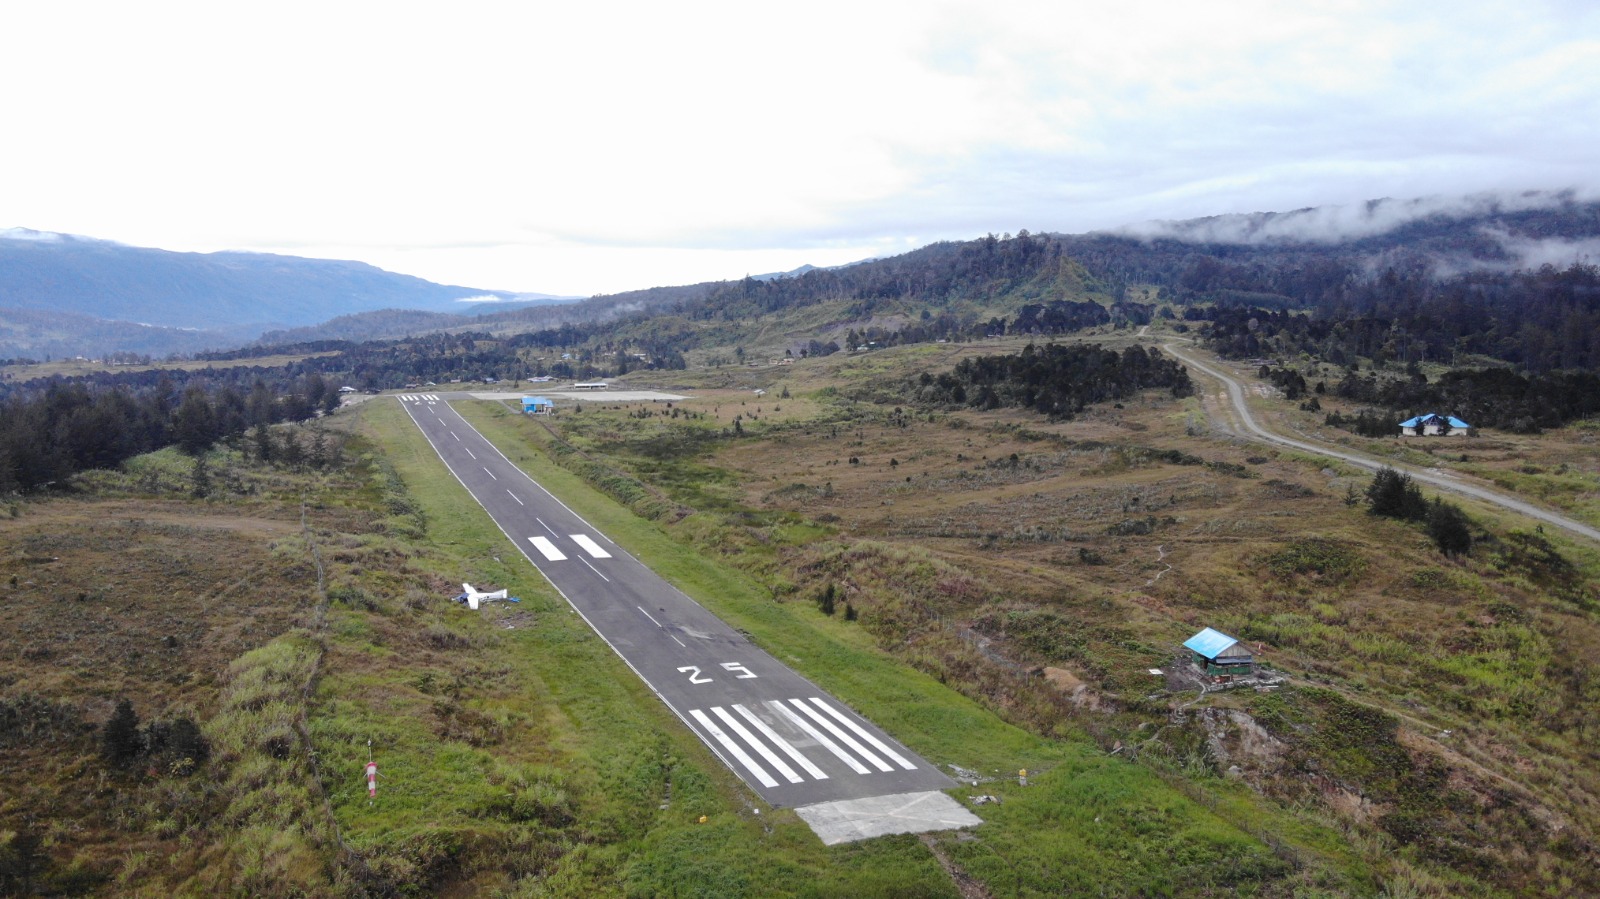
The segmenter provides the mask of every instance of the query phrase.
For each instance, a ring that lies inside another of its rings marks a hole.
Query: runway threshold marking
[[[769,748],[763,743],[757,740],[742,724],[721,706],[711,708],[713,712],[730,728],[761,755],[766,761],[792,784],[802,783],[804,779],[791,768]]]
[[[824,702],[820,697],[813,697],[812,702],[817,706],[853,731],[892,759],[905,770],[915,770],[916,766],[898,753],[892,748],[881,741],[852,720]]]
[[[699,709],[690,710],[690,715],[715,739],[719,742],[765,786],[769,788],[778,787],[778,782],[747,754],[741,746],[730,738],[708,717]]]
[[[547,538],[540,536],[527,538],[549,561],[559,561],[564,560],[568,557],[563,553]]]
[[[743,705],[735,704],[731,707],[736,711],[764,736],[787,754],[799,765],[818,780],[828,779],[828,775],[812,763],[795,747],[775,732],[764,722]]]
[[[799,709],[849,747],[869,763],[883,772],[890,772],[894,769],[871,752],[829,720],[799,699],[790,699],[791,704]]]
[[[568,535],[593,557],[602,559],[611,558],[611,554],[598,545],[596,542],[586,535],[580,534]]]
[[[764,703],[767,707],[783,716],[847,765],[858,774],[865,775],[871,772],[859,761],[845,752],[829,738],[778,700],[769,700]]]

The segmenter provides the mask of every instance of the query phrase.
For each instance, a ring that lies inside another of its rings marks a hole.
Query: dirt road
[[[1191,350],[1167,342],[1162,348],[1198,372],[1219,381],[1224,385],[1245,437],[1292,448],[1360,466],[1375,471],[1386,466],[1405,472],[1414,480],[1448,491],[1482,500],[1593,540],[1600,543],[1600,530],[1530,503],[1463,480],[1455,474],[1426,470],[1377,459],[1350,451],[1279,435],[1259,425],[1248,408],[1243,385],[1217,368],[1198,360]]]

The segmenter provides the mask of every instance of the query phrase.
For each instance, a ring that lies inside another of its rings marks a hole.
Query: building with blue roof
[[[522,403],[524,414],[548,414],[554,411],[554,404],[552,400],[546,397],[538,396],[523,396]]]
[[[1470,434],[1471,428],[1470,424],[1454,416],[1434,414],[1430,412],[1412,418],[1400,423],[1401,435],[1406,436],[1466,436]]]
[[[1193,653],[1193,663],[1209,676],[1222,679],[1251,675],[1254,670],[1254,658],[1247,646],[1231,636],[1207,627],[1182,644]]]

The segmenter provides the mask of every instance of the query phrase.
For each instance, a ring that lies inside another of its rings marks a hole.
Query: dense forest
[[[95,387],[82,383],[53,383],[42,390],[0,398],[0,495],[35,490],[63,481],[77,471],[114,467],[130,457],[174,444],[195,455],[222,439],[237,439],[254,427],[256,445],[272,445],[266,427],[277,422],[306,420],[337,407],[340,395],[315,372],[278,386],[277,391],[259,379],[245,392],[230,384],[208,384],[197,379],[182,389],[165,373],[156,373],[156,384],[144,387]]]
[[[1164,388],[1179,397],[1190,395],[1193,388],[1186,368],[1155,350],[1135,345],[1119,353],[1096,344],[1046,345],[1039,347],[1029,343],[1020,354],[973,357],[962,360],[950,372],[937,375],[924,372],[910,388],[918,402],[931,405],[963,405],[984,409],[1007,407],[1026,408],[1055,419],[1070,419],[1091,404],[1125,399],[1146,388]]]

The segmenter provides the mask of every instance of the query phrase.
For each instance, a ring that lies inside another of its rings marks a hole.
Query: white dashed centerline
[[[469,448],[464,447],[464,451],[474,460],[476,461],[476,457]]]
[[[514,492],[507,488],[507,493],[515,500],[521,505],[526,505]]]
[[[609,583],[611,580],[602,573],[586,559],[583,559],[580,555],[579,560],[581,561],[605,581]]]
[[[486,467],[482,468],[492,479],[497,481],[499,479]]]

